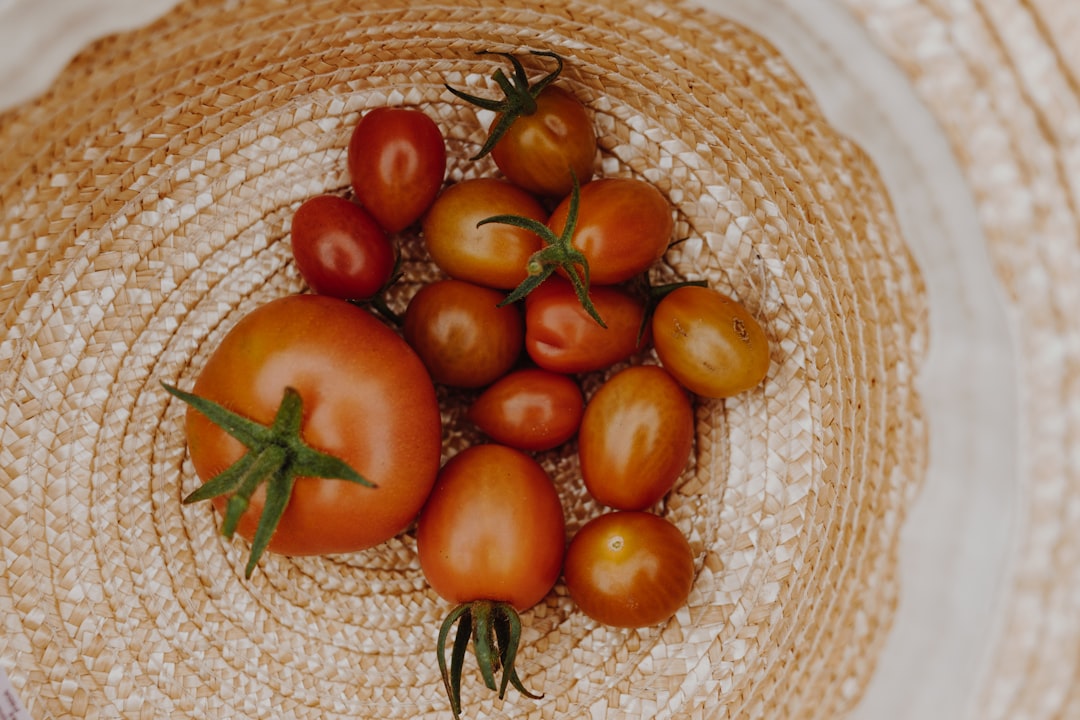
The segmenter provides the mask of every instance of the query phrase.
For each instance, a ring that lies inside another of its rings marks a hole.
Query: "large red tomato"
[[[195,407],[188,408],[186,430],[191,460],[199,477],[208,482],[245,457],[257,464],[285,455],[287,465],[269,469],[281,472],[303,470],[282,500],[287,501],[267,548],[289,556],[349,552],[377,545],[401,532],[415,518],[436,479],[441,455],[441,420],[434,387],[420,359],[398,335],[364,309],[338,299],[314,295],[294,295],[274,300],[243,317],[226,335],[200,371],[191,394],[239,414],[239,420],[263,426],[263,431],[248,430],[259,442],[251,451]],[[269,492],[285,487],[276,476],[256,488],[235,529],[244,538],[254,539]],[[376,487],[339,478],[342,463]],[[227,493],[214,499],[222,510],[237,493]],[[305,472],[325,472],[333,477],[313,477]]]
[[[693,551],[687,539],[675,525],[660,516],[638,511],[616,511],[593,518],[574,535],[567,550],[564,577],[568,593],[582,611],[596,621],[610,626],[636,628],[660,624],[676,613],[688,601],[695,574]]]
[[[582,477],[589,492],[600,503],[616,509],[641,510],[654,505],[668,492],[686,468],[691,453],[694,433],[693,407],[684,388],[662,368],[655,365],[634,365],[619,372],[606,381],[593,395],[587,404],[579,431],[578,446]]]
[[[441,131],[432,119],[420,110],[398,107],[379,107],[365,113],[352,133],[347,151],[347,163],[353,189],[357,199],[388,232],[398,232],[415,223],[433,202],[444,180],[446,165],[446,148]]]

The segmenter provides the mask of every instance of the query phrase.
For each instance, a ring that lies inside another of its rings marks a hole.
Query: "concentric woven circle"
[[[288,251],[289,218],[302,199],[323,191],[348,193],[343,148],[363,111],[388,104],[422,108],[443,126],[451,156],[448,181],[496,172],[490,161],[469,162],[491,118],[455,100],[442,83],[491,94],[493,62],[476,50],[560,49],[568,59],[563,81],[588,104],[600,134],[599,173],[646,178],[676,207],[679,239],[658,275],[704,279],[741,300],[761,320],[773,341],[772,368],[762,388],[724,402],[699,401],[693,462],[659,511],[690,537],[698,570],[689,604],[664,626],[629,632],[601,627],[576,611],[561,585],[526,615],[519,673],[545,699],[497,698],[471,676],[463,691],[470,717],[556,718],[834,718],[861,696],[888,631],[897,595],[896,554],[899,528],[925,468],[925,434],[914,384],[924,350],[927,310],[921,280],[900,235],[887,197],[868,158],[829,126],[795,73],[767,43],[744,28],[689,6],[617,1],[421,3],[324,1],[302,5],[189,2],[147,29],[101,41],[82,54],[43,98],[0,117],[0,250],[9,260],[0,271],[2,434],[0,454],[1,661],[35,717],[225,717],[398,718],[449,717],[432,647],[447,606],[423,582],[410,533],[370,551],[326,558],[267,557],[251,581],[242,580],[246,546],[222,539],[212,510],[179,503],[198,484],[183,443],[182,408],[161,389],[162,380],[188,387],[222,335],[245,313],[274,297],[304,290]],[[572,445],[540,456],[563,496],[570,534],[600,510],[583,493]],[[401,236],[407,279],[393,301],[403,305],[419,283],[437,276],[415,235]],[[443,393],[446,455],[479,438],[459,417],[463,397]]]

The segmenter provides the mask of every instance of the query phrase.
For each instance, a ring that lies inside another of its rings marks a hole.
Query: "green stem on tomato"
[[[490,152],[517,118],[535,113],[537,108],[536,98],[563,70],[563,60],[558,54],[548,51],[530,51],[533,55],[553,58],[557,64],[556,68],[535,83],[530,84],[523,66],[515,56],[509,53],[483,50],[476,53],[480,55],[494,54],[505,58],[513,65],[513,81],[501,69],[497,69],[492,77],[504,94],[504,98],[500,100],[487,99],[466,93],[447,84],[443,84],[452,94],[478,107],[498,113],[498,120],[489,132],[485,143],[471,160],[482,158]]]
[[[707,287],[708,283],[704,280],[678,281],[653,286],[647,277],[644,280],[645,306],[641,322],[637,334],[637,345],[639,346],[661,300],[676,289],[688,286]]]
[[[513,685],[519,692],[532,699],[542,699],[542,695],[535,694],[526,689],[514,668],[522,630],[520,618],[513,607],[506,603],[482,600],[459,604],[448,614],[440,629],[437,646],[439,668],[455,720],[461,717],[461,677],[468,644],[471,640],[478,665],[486,686],[492,690],[497,690],[499,699],[504,698],[508,685]],[[456,624],[458,629],[451,650],[451,660],[448,668],[446,658],[447,643],[451,631]],[[501,671],[501,680],[497,685],[495,677]]]
[[[532,254],[527,262],[527,276],[499,305],[503,306],[523,299],[559,269],[564,271],[584,309],[601,327],[607,327],[589,297],[590,273],[588,258],[571,243],[576,228],[580,201],[580,185],[575,174],[571,171],[573,183],[565,225],[560,235],[556,235],[548,226],[534,219],[515,215],[498,215],[486,218],[477,223],[477,227],[490,223],[505,224],[531,231],[543,240],[545,247]]]
[[[234,534],[241,517],[248,509],[251,497],[260,486],[266,485],[266,498],[253,539],[245,576],[250,578],[261,556],[265,551],[288,505],[296,479],[301,476],[345,480],[372,488],[377,487],[343,461],[306,444],[300,435],[303,412],[301,396],[294,388],[286,388],[272,424],[267,426],[233,412],[215,402],[162,383],[165,390],[186,403],[249,449],[240,459],[184,498],[182,503],[187,504],[228,495],[221,533],[230,539]]]

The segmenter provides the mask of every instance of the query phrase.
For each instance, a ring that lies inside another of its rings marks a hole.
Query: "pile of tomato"
[[[579,609],[598,622],[624,628],[662,624],[686,603],[694,579],[694,557],[687,538],[655,510],[686,469],[693,447],[695,398],[726,398],[761,384],[769,368],[769,346],[764,329],[739,303],[699,281],[652,286],[649,273],[672,245],[674,207],[653,185],[635,178],[594,176],[598,146],[588,110],[572,93],[556,84],[564,62],[555,52],[533,52],[556,68],[533,83],[515,55],[498,53],[513,69],[493,76],[506,97],[487,100],[447,86],[456,97],[497,113],[478,157],[491,153],[499,173],[447,184],[447,153],[441,128],[419,108],[384,107],[363,114],[346,150],[352,191],[309,198],[292,217],[290,238],[294,261],[310,292],[277,299],[249,313],[227,334],[203,367],[191,392],[165,387],[189,405],[185,428],[191,459],[204,484],[184,501],[212,500],[222,514],[224,534],[250,540],[249,577],[264,551],[295,555],[351,552],[376,545],[405,532],[414,532],[420,565],[433,591],[455,605],[439,632],[437,655],[455,717],[460,713],[460,682],[467,645],[472,644],[485,683],[502,695],[510,684],[532,698],[514,668],[523,612],[546,597],[560,577]],[[558,448],[577,455],[582,484],[604,511],[568,538],[561,497],[535,454]],[[436,385],[472,392],[467,418],[487,438],[442,462],[444,430]],[[399,314],[382,299],[402,279],[398,260],[401,242],[422,242],[439,276],[417,288]],[[586,398],[582,379],[600,373],[604,381]]]

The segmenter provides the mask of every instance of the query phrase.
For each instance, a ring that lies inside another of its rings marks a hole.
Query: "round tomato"
[[[617,286],[592,286],[588,294],[607,327],[599,325],[582,306],[570,282],[558,275],[552,275],[525,298],[525,349],[535,364],[550,371],[562,373],[581,373],[602,369],[627,358],[648,345],[648,332],[639,337],[645,311],[644,301]]]
[[[682,532],[668,520],[650,513],[637,511],[616,511],[593,518],[574,535],[567,549],[564,571],[564,580],[569,595],[585,614],[603,624],[616,627],[637,628],[660,624],[672,617],[687,601],[693,585],[695,571],[693,550]]]
[[[425,577],[438,594],[454,604],[482,600],[506,602],[519,611],[527,610],[545,597],[559,577],[565,548],[564,516],[558,493],[542,466],[525,453],[497,444],[484,444],[467,447],[446,462],[417,522],[416,537],[418,556]]]
[[[400,337],[366,310],[336,298],[306,294],[279,298],[248,313],[228,332],[200,372],[187,402],[186,433],[192,463],[205,484],[192,497],[196,500],[216,485],[228,492],[208,495],[226,515],[226,530],[254,540],[250,574],[268,530],[272,530],[267,549],[291,556],[349,552],[373,546],[398,534],[415,518],[434,482],[441,457],[441,420],[435,390],[421,361]],[[236,468],[262,468],[268,480],[254,489],[244,510],[243,487],[229,481],[246,479]],[[237,438],[198,409],[202,401],[237,414],[227,423]],[[265,525],[278,512],[276,528]],[[357,474],[375,487],[355,482]]]
[[[694,420],[692,405],[684,388],[663,369],[654,365],[635,365],[620,371],[605,382],[591,397],[586,407],[579,431],[578,446],[581,471],[586,488],[595,500],[610,507],[626,510],[642,510],[655,504],[668,492],[686,468],[693,444]]]
[[[378,293],[390,281],[396,262],[395,251],[386,233],[363,207],[347,199],[333,195],[320,195],[304,201],[293,215],[291,227],[291,244],[293,256],[300,274],[313,292],[343,299],[366,299]]]
[[[523,347],[524,325],[520,309],[513,305],[498,306],[503,297],[501,291],[453,279],[446,279],[427,284],[420,288],[410,301],[405,311],[402,329],[404,337],[422,359],[435,383],[454,387],[473,388],[485,386],[509,372],[519,359]]]
[[[544,451],[560,445],[574,436],[580,424],[584,409],[583,395],[576,382],[568,376],[537,368],[525,368],[511,373],[499,379],[482,393],[469,407],[467,416],[486,435],[497,442],[525,451]]]
[[[398,232],[412,225],[430,207],[443,183],[446,167],[446,147],[441,131],[432,119],[420,110],[397,107],[379,107],[364,114],[352,133],[347,151],[347,163],[353,190],[357,199],[387,232]]]
[[[535,97],[535,109],[532,113],[519,115],[493,147],[491,154],[496,164],[508,180],[527,191],[550,197],[563,197],[571,191],[575,175],[579,183],[586,183],[592,178],[597,150],[596,134],[592,121],[584,105],[574,94],[557,86],[548,85]],[[492,127],[499,126],[497,117]]]
[[[535,233],[521,227],[497,223],[478,225],[480,221],[496,215],[514,215],[544,222],[548,214],[534,197],[518,187],[494,178],[477,178],[457,183],[446,188],[435,201],[423,219],[423,239],[433,261],[451,277],[499,289],[514,288],[526,278],[529,259],[544,245]]]
[[[733,299],[711,288],[688,286],[677,289],[662,298],[657,305],[651,322],[655,349],[662,364],[683,386],[704,398],[725,398],[754,388],[765,379],[770,365],[770,352],[768,339],[763,328],[743,306]]]
[[[643,273],[665,254],[671,241],[674,224],[672,209],[665,197],[651,183],[631,178],[600,178],[580,187],[578,214],[572,229],[572,245],[584,255],[589,267],[591,283],[600,285],[621,283]],[[557,237],[564,232],[569,215],[571,197],[567,197],[553,210],[547,225]]]

